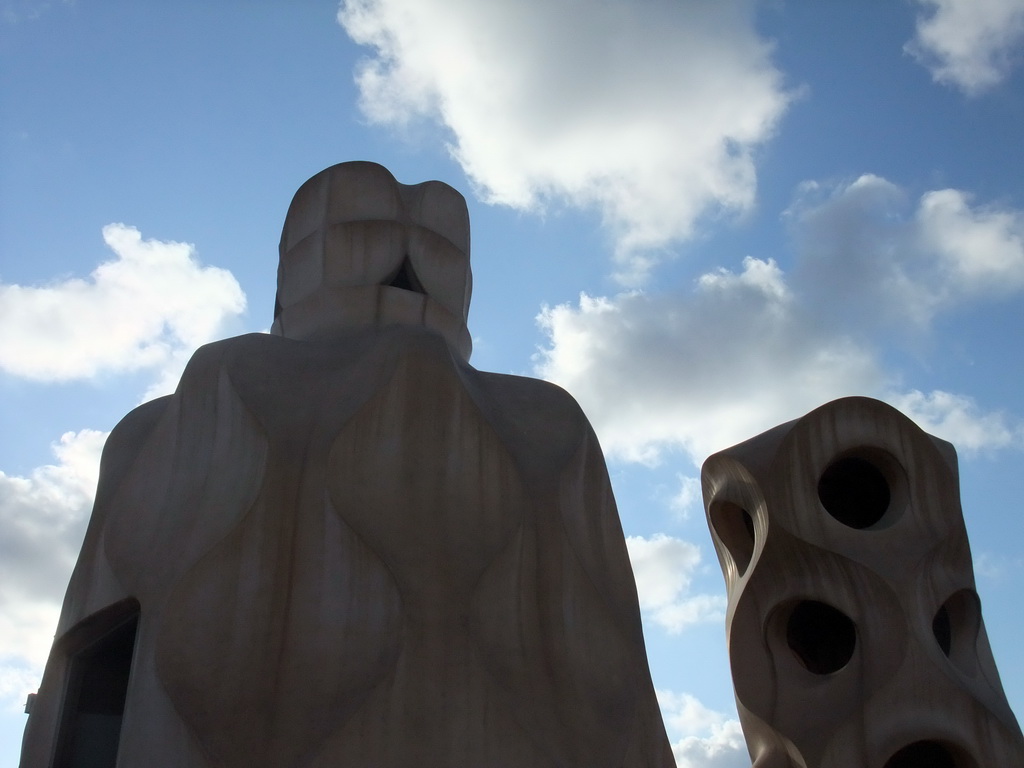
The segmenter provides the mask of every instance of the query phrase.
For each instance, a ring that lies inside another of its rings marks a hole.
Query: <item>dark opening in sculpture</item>
[[[852,658],[856,645],[856,629],[854,623],[840,611],[820,601],[806,600],[798,603],[793,609],[787,622],[787,643],[809,672],[819,675],[827,675],[842,669]]]
[[[89,624],[70,634],[65,643],[72,649],[68,653],[69,667],[64,695],[54,768],[114,768],[117,760],[119,739],[126,699],[138,624],[137,603],[128,601],[99,615]]]
[[[818,483],[818,493],[825,511],[844,524],[857,529],[869,528],[879,522],[889,508],[891,496],[888,482],[880,469],[868,459],[856,455],[841,457],[827,467]]]

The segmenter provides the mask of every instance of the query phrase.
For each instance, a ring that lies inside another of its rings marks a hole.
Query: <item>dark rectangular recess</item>
[[[132,600],[120,603],[95,615],[70,632],[62,644],[68,656],[68,670],[55,758],[52,768],[115,768],[139,619],[138,603]]]

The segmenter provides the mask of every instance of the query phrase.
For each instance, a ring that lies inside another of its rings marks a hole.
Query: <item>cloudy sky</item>
[[[811,3],[786,0],[368,0],[241,3],[0,0],[0,648],[0,768],[17,765],[26,693],[35,689],[91,505],[100,448],[109,430],[132,406],[172,390],[192,350],[211,340],[270,327],[278,240],[287,203],[301,182],[326,166],[353,158],[381,162],[405,183],[441,178],[467,195],[473,224],[473,363],[480,369],[544,377],[567,388],[587,411],[606,451],[638,582],[652,669],[680,767],[737,768],[748,765],[734,709],[724,642],[724,588],[700,506],[699,466],[707,455],[845,394],[884,398],[960,449],[963,499],[986,621],[1011,706],[1024,712],[1023,554],[1024,380],[1024,0],[904,0],[888,3]]]

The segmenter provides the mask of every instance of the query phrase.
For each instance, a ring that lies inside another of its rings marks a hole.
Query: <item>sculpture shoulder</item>
[[[196,378],[203,378],[209,375],[210,371],[216,371],[240,358],[259,359],[272,355],[288,344],[288,340],[265,333],[250,333],[209,343],[198,348],[191,357],[182,375],[182,382]]]
[[[481,387],[492,397],[514,410],[534,415],[537,419],[557,419],[563,427],[571,425],[576,429],[585,429],[590,426],[582,409],[572,395],[558,385],[544,380],[514,375],[483,372],[476,372]]]
[[[592,429],[581,408],[572,396],[560,387],[549,382],[520,376],[475,372],[471,389],[480,393],[476,398],[487,417],[522,461],[543,474],[562,466],[582,448],[600,457],[600,450]]]
[[[96,499],[97,507],[101,507],[134,463],[140,450],[153,433],[160,421],[177,400],[180,404],[181,392],[192,384],[197,392],[207,387],[210,381],[215,380],[221,369],[234,357],[239,355],[258,356],[270,338],[267,334],[250,334],[207,344],[197,349],[187,364],[175,393],[154,399],[139,406],[127,414],[112,430],[106,441],[101,458],[101,470]]]
[[[107,438],[102,452],[100,474],[96,497],[96,506],[101,507],[134,462],[140,449],[153,431],[171,403],[172,396],[168,395],[146,402],[130,412],[116,425]]]
[[[111,432],[104,450],[104,454],[113,445],[125,442],[132,442],[143,433],[147,432],[156,424],[167,408],[173,396],[165,395],[146,402],[138,406],[121,419]]]
[[[196,350],[183,373],[178,392],[198,384],[207,385],[225,371],[233,381],[246,380],[261,380],[268,376],[290,378],[298,375],[315,376],[352,367],[376,351],[380,351],[376,335],[369,333],[354,333],[342,339],[320,341],[291,339],[265,333],[251,333],[210,343]]]

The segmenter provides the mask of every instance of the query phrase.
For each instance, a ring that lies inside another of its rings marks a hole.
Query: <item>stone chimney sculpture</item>
[[[317,174],[298,190],[287,215],[280,250],[278,305],[271,335],[253,334],[206,345],[194,354],[175,393],[133,410],[112,432],[105,447],[95,507],[23,743],[22,768],[93,766],[140,768],[508,767],[665,768],[674,764],[648,670],[634,580],[600,448],[586,419],[569,394],[543,381],[477,371],[469,365],[469,226],[465,200],[445,183],[400,184],[378,164],[344,163]]]
[[[701,473],[708,520],[728,589],[727,634],[737,703],[754,768],[1019,768],[1024,765],[1024,741],[1002,690],[982,620],[960,500],[956,452],[950,444],[929,435],[887,404],[865,398],[848,398],[829,403],[800,418],[708,458]]]

